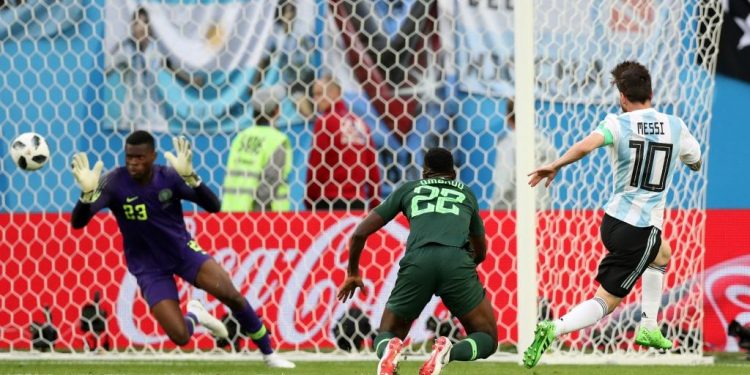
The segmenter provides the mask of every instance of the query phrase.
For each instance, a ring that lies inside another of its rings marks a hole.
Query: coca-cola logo
[[[705,279],[706,299],[714,310],[724,330],[733,319],[744,325],[750,323],[750,256],[740,256],[715,265],[705,271]],[[725,347],[720,349],[728,351],[735,351],[739,350],[736,339],[727,339]]]
[[[346,240],[362,217],[346,216],[321,230],[306,249],[290,248],[259,248],[240,253],[228,246],[212,253],[214,257],[229,272],[235,284],[255,308],[266,307],[266,311],[275,311],[275,316],[264,315],[266,323],[273,327],[275,339],[286,345],[303,345],[318,341],[321,336],[329,340],[336,321],[351,305],[356,305],[368,315],[375,327],[379,324],[386,302],[395,282],[398,270],[398,262],[404,249],[386,249],[393,253],[393,261],[387,264],[361,265],[366,274],[367,267],[379,267],[385,276],[381,279],[365,279],[369,294],[357,293],[354,299],[342,304],[335,299],[339,280],[333,280],[330,276],[334,270],[346,270]],[[119,326],[125,337],[135,344],[156,344],[168,340],[167,336],[144,331],[138,321],[143,318],[135,315],[138,287],[134,277],[127,272],[122,281],[116,304],[116,314]],[[424,327],[427,318],[435,312],[439,301],[435,298],[428,305],[414,326],[411,335],[414,340],[427,339],[428,333]],[[184,283],[179,293],[181,297],[188,295],[203,301],[209,311],[213,311],[220,306],[216,300],[209,301],[203,291]],[[382,232],[403,244],[408,236],[408,228],[394,220],[384,227]],[[195,232],[196,224],[188,218],[186,223],[191,232]],[[383,249],[369,248],[365,251],[387,251]]]

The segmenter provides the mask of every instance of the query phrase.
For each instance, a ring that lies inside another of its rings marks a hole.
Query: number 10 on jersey
[[[637,140],[630,140],[629,144],[629,148],[635,150],[635,159],[630,180],[630,186],[654,192],[661,192],[665,190],[666,186],[667,177],[671,160],[673,145],[665,143],[649,142]],[[658,176],[658,180],[653,184],[652,181],[654,175]],[[644,159],[644,148],[646,150]]]

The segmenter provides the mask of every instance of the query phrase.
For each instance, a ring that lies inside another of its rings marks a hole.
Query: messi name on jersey
[[[641,135],[665,135],[664,128],[664,122],[637,122],[637,133]]]

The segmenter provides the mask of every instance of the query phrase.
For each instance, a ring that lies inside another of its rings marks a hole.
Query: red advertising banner
[[[361,261],[368,291],[367,295],[358,293],[353,301],[341,305],[335,298],[337,288],[345,276],[347,238],[361,218],[358,214],[199,214],[186,216],[186,224],[201,246],[228,270],[234,282],[263,317],[272,332],[275,344],[287,349],[330,348],[336,344],[332,332],[338,318],[353,305],[361,308],[376,328],[397,273],[398,265],[408,233],[408,226],[403,217],[391,223],[369,240]],[[44,321],[44,306],[50,306],[53,322],[60,332],[56,347],[77,349],[84,348],[84,334],[80,328],[81,310],[99,291],[102,297],[101,308],[107,312],[108,335],[116,348],[151,346],[169,348],[174,347],[156,325],[139,293],[135,279],[126,271],[118,228],[111,215],[100,215],[83,230],[71,230],[68,214],[0,214],[0,291],[0,349],[24,349],[30,346],[29,324]],[[707,218],[707,248],[705,262],[705,347],[714,350],[737,350],[735,339],[727,339],[726,324],[733,319],[750,324],[750,235],[746,229],[750,223],[750,211],[709,211]],[[573,293],[560,288],[546,298],[571,304],[594,291],[595,285],[591,284],[598,259],[604,255],[596,230],[601,213],[583,212],[543,214],[539,229],[561,232],[567,236],[546,235],[541,247],[593,253],[592,260],[579,265],[575,254],[565,256],[563,270],[539,270],[542,284],[555,282],[564,273],[576,287]],[[502,212],[484,213],[490,247],[488,257],[479,270],[498,317],[499,341],[516,342],[516,293],[514,216]],[[447,317],[447,312],[435,298],[418,319],[410,335],[415,342],[430,337],[424,323],[429,316]],[[215,315],[220,316],[226,312],[217,301],[185,283],[179,282],[182,304],[190,298],[200,298]],[[214,342],[203,330],[187,347],[212,348]],[[666,293],[684,286],[668,275]],[[695,216],[689,211],[682,211],[679,220],[689,220]],[[540,250],[540,259],[547,261],[561,255],[552,256]],[[666,320],[681,318],[668,310],[664,314]],[[634,292],[625,303],[638,302]],[[552,222],[569,224],[548,229]],[[585,221],[596,225],[577,225]],[[674,253],[681,250],[673,244]]]

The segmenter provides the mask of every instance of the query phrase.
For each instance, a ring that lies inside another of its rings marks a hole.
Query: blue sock
[[[262,322],[250,304],[246,301],[245,307],[239,311],[232,311],[232,314],[244,330],[249,333],[251,339],[258,347],[263,354],[269,354],[273,353],[270,341],[270,336]]]
[[[192,336],[194,332],[195,328],[195,327],[198,323],[198,319],[197,318],[193,313],[189,312],[185,315],[184,319],[187,327],[187,328],[189,336]]]

